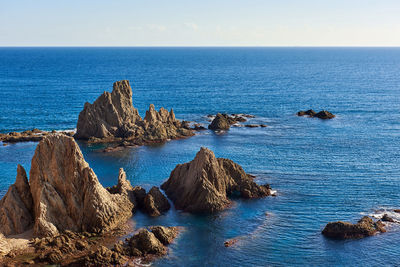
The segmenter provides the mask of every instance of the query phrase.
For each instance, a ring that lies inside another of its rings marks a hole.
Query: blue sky
[[[98,0],[94,1],[58,0],[0,0],[0,46],[400,46],[400,0],[263,0],[230,1],[226,0],[203,0],[197,1],[185,0],[140,0]]]

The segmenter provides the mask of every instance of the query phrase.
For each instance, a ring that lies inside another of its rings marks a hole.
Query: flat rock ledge
[[[123,80],[114,83],[112,93],[105,92],[92,104],[86,102],[82,111],[80,112],[77,124],[77,130],[74,136],[77,139],[86,140],[93,143],[118,143],[124,146],[135,145],[140,145],[163,142],[172,139],[178,139],[188,137],[194,135],[194,131],[190,128],[188,123],[176,119],[173,110],[168,111],[162,107],[158,112],[152,103],[143,120],[140,116],[137,109],[133,107],[132,98],[132,89],[128,80]]]
[[[369,216],[364,216],[355,224],[340,221],[328,223],[323,230],[322,233],[324,236],[335,239],[355,239],[362,238],[374,235],[379,232],[382,233],[386,232],[384,225],[381,220],[374,222]]]
[[[210,213],[223,210],[231,203],[228,197],[233,195],[248,199],[265,197],[271,195],[271,189],[269,185],[257,185],[253,180],[253,176],[246,174],[241,166],[228,159],[220,158],[216,158],[212,151],[206,148],[201,148],[194,159],[190,162],[182,164],[178,164],[171,173],[169,178],[161,187],[172,201],[177,209],[195,213]]]
[[[74,135],[74,131],[60,131],[58,132],[54,130],[52,131],[43,131],[35,128],[35,129],[20,132],[0,133],[0,141],[7,143],[28,142],[38,142],[42,140],[45,136],[52,134],[57,134],[55,133],[63,134],[68,136],[72,136]]]
[[[323,110],[319,112],[318,113],[311,109],[306,111],[301,111],[297,112],[297,116],[303,116],[314,117],[322,119],[332,119],[336,116],[328,111],[324,110]]]

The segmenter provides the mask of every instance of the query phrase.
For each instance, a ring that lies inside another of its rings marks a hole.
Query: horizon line
[[[288,45],[276,46],[270,45],[272,46],[244,45],[242,46],[238,45],[206,45],[202,46],[190,45],[135,45],[131,46],[117,45],[113,45],[109,46],[105,45],[66,45],[68,46],[60,45],[24,45],[6,46],[0,45],[0,48],[400,48],[400,46],[384,46],[386,45],[378,46],[372,46],[344,45],[332,46],[328,45],[324,46],[302,45],[294,45],[292,46]]]

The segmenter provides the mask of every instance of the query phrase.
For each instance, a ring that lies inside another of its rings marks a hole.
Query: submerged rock
[[[297,115],[300,116],[304,116],[306,115],[310,117],[316,117],[322,119],[331,119],[335,117],[333,114],[325,110],[323,110],[317,113],[313,110],[312,109],[305,111],[301,111],[297,112]]]
[[[371,236],[379,232],[386,232],[383,223],[380,221],[375,222],[369,217],[365,216],[355,224],[350,223],[341,221],[328,223],[323,230],[322,234],[328,237],[338,239],[362,238],[364,237]]]
[[[97,232],[107,231],[126,221],[131,216],[134,205],[130,198],[129,185],[122,169],[116,191],[113,195],[102,187],[93,171],[84,159],[80,149],[73,138],[60,134],[52,134],[45,137],[37,146],[32,159],[29,184],[24,169],[19,166],[16,184],[10,187],[9,193],[0,201],[0,206],[2,225],[0,229],[3,234],[10,235],[21,233],[31,227],[33,222],[34,236],[54,236],[66,230]],[[18,219],[17,223],[12,222]],[[6,214],[8,219],[4,219]],[[14,214],[10,213],[12,209]]]
[[[139,115],[137,109],[134,108],[132,102],[132,88],[127,80],[114,82],[112,93],[104,92],[93,104],[85,103],[84,108],[79,115],[75,138],[87,140],[91,142],[124,142],[124,144],[140,145],[153,142],[162,142],[171,139],[175,139],[193,135],[193,131],[187,128],[185,124],[176,119],[173,110],[169,112],[166,109],[162,108],[157,112],[152,104],[144,117],[144,121]]]
[[[169,178],[161,187],[167,195],[174,203],[176,208],[189,212],[200,213],[207,213],[219,211],[225,209],[231,201],[227,197],[236,193],[244,198],[258,198],[271,195],[271,191],[269,185],[257,185],[251,176],[245,173],[241,166],[228,159],[220,158],[217,159],[212,151],[206,148],[201,148],[194,159],[190,162],[182,164],[178,164],[171,174]]]
[[[396,221],[387,214],[384,214],[381,219],[382,221],[387,222],[394,222]]]

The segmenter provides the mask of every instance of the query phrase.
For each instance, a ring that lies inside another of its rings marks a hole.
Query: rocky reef
[[[178,164],[172,172],[169,178],[161,187],[172,201],[177,209],[195,213],[209,213],[219,211],[225,209],[230,203],[229,196],[234,195],[238,195],[244,198],[259,198],[271,195],[271,190],[269,185],[258,185],[253,181],[253,177],[245,173],[241,166],[228,159],[220,158],[216,158],[213,152],[206,148],[201,148],[194,159],[190,162],[182,164]]]
[[[77,131],[74,138],[88,140],[91,142],[114,142],[126,145],[140,145],[148,143],[161,142],[171,139],[178,139],[194,135],[193,130],[189,128],[189,125],[176,119],[173,110],[169,111],[163,108],[156,112],[154,105],[151,105],[143,120],[140,116],[138,112],[133,106],[132,99],[132,89],[128,80],[123,80],[114,83],[112,93],[105,92],[92,104],[86,102],[82,111],[80,112],[77,124]]]
[[[346,239],[361,238],[374,235],[379,232],[383,233],[386,232],[384,225],[381,220],[374,222],[369,216],[364,216],[355,224],[340,221],[328,223],[323,230],[322,234],[327,237],[337,239]]]
[[[303,116],[314,117],[322,119],[331,119],[335,117],[336,116],[328,111],[324,110],[323,110],[319,112],[318,113],[311,109],[306,111],[301,111],[297,112],[297,116]]]
[[[158,188],[154,186],[147,194],[141,187],[132,187],[123,169],[119,170],[118,184],[110,188],[104,188],[99,182],[96,175],[84,159],[79,147],[73,138],[62,134],[50,134],[43,138],[36,147],[35,153],[32,159],[29,180],[23,167],[18,164],[16,181],[0,201],[0,225],[1,243],[8,242],[3,236],[9,237],[24,233],[29,238],[34,237],[28,247],[16,253],[24,255],[28,253],[31,258],[28,264],[55,264],[68,262],[88,265],[95,264],[119,264],[128,260],[132,257],[145,258],[149,255],[158,256],[166,254],[166,247],[178,234],[177,228],[172,227],[168,228],[159,226],[150,228],[150,231],[143,229],[125,244],[116,245],[112,251],[104,246],[107,239],[113,239],[123,233],[116,233],[125,227],[127,221],[139,206],[151,216],[157,216],[169,209],[170,205],[168,201]],[[9,252],[6,258],[9,262],[17,265],[22,263],[14,252]],[[2,253],[8,253],[3,248]]]
[[[35,128],[35,129],[20,132],[0,133],[0,140],[6,143],[27,142],[31,142],[29,141],[36,142],[41,141],[44,137],[50,134],[53,134],[58,133],[54,130],[50,132],[48,131],[43,131]],[[71,136],[75,133],[72,131],[61,131],[63,132],[58,132],[67,136]]]
[[[244,114],[231,114],[231,115],[223,113],[219,113],[215,115],[216,116],[210,114],[206,116],[209,118],[212,118],[211,122],[207,129],[210,129],[215,131],[222,130],[226,130],[230,129],[231,126],[242,127],[247,127],[251,128],[260,127],[267,127],[267,125],[263,124],[239,124],[245,122],[250,118],[255,118],[255,116],[254,115]]]

